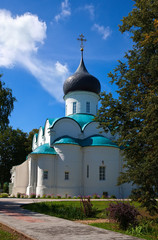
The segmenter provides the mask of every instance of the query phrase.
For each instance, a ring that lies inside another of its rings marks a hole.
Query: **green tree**
[[[119,179],[119,184],[127,182],[132,182],[135,187],[133,194],[133,198],[141,202],[143,206],[147,207],[150,213],[158,211],[156,200],[158,196],[158,0],[134,0],[135,4],[133,10],[127,15],[129,16],[123,18],[120,30],[123,33],[127,31],[129,32],[134,43],[133,48],[126,53],[124,62],[119,61],[119,65],[115,68],[113,72],[109,73],[109,77],[111,77],[111,82],[116,84],[118,87],[118,99],[114,99],[111,94],[106,94],[104,91],[101,95],[101,107],[98,112],[96,119],[106,132],[108,127],[110,127],[112,134],[119,134],[117,144],[124,148],[124,166],[126,171],[122,173]]]
[[[29,134],[27,138],[27,140],[25,144],[26,148],[26,150],[28,154],[32,152],[32,143],[34,134],[38,133],[39,129],[33,129],[33,130],[29,132]]]
[[[12,95],[12,90],[8,88],[5,88],[5,83],[1,81],[2,74],[1,76],[0,74],[0,131],[2,131],[8,126],[9,122],[8,116],[9,117],[11,113],[11,112],[13,109],[13,105],[15,100],[16,100]]]
[[[26,149],[25,144],[27,140],[27,133],[23,132],[19,129],[15,130],[11,128],[13,127],[8,127],[7,129],[0,133],[0,182],[2,187],[5,182],[10,182],[10,171],[12,167],[13,166],[18,165],[25,161],[26,159],[27,153]]]

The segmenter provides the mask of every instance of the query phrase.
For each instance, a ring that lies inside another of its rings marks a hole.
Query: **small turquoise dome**
[[[63,136],[55,140],[53,144],[55,145],[56,144],[69,144],[78,145],[82,147],[93,146],[101,146],[114,147],[118,148],[118,145],[111,140],[103,136],[99,135],[95,135],[84,139],[81,139],[73,138],[69,136]]]
[[[32,152],[30,153],[33,154],[49,154],[56,155],[57,154],[55,150],[53,149],[55,148],[50,147],[48,143],[46,144],[44,144],[38,147]]]

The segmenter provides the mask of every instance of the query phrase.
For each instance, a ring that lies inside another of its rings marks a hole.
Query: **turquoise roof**
[[[95,136],[91,136],[83,140],[83,142],[82,146],[106,146],[114,147],[118,147],[116,143],[115,143],[111,140],[103,136],[97,135],[93,135]]]
[[[79,142],[79,140],[75,138],[73,138],[66,136],[62,136],[64,137],[59,138],[56,140],[55,140],[54,144],[69,144],[80,145]]]
[[[44,144],[38,147],[32,152],[30,153],[33,154],[49,154],[56,155],[57,154],[55,150],[53,149],[55,148],[50,147],[48,143],[46,144]]]
[[[48,118],[47,121],[48,119],[50,127],[60,118]]]
[[[52,120],[52,124],[51,124],[50,128],[53,128],[54,124],[58,121],[59,121],[63,119],[71,119],[77,122],[81,128],[83,130],[85,126],[91,122],[93,122],[94,116],[89,114],[73,114],[65,117],[53,119],[49,119],[51,120],[47,119],[50,121]]]
[[[74,114],[66,117],[71,118],[78,122],[81,128],[83,129],[88,123],[93,122],[94,116],[89,114]]]
[[[87,138],[83,139],[72,138],[68,136],[63,136],[54,141],[53,145],[54,144],[70,144],[79,145],[83,147],[90,146],[103,146],[116,147],[118,148],[117,144],[113,142],[109,139],[103,136],[97,135],[93,135],[95,136],[91,136]]]

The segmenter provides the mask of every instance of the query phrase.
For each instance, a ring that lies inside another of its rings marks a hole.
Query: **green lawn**
[[[89,225],[101,228],[108,230],[109,230],[122,233],[127,235],[131,235],[136,237],[145,239],[150,240],[157,240],[158,238],[158,225],[157,227],[155,223],[151,231],[147,233],[144,233],[144,230],[138,227],[138,231],[137,229],[133,234],[132,232],[128,230],[126,231],[120,230],[117,224],[115,223],[91,223],[93,224],[89,224]]]
[[[17,237],[8,232],[1,229],[0,230],[0,240],[16,240],[17,238]]]
[[[37,212],[42,213],[49,215],[67,219],[72,220],[83,219],[87,219],[84,215],[84,214],[81,210],[81,205],[80,201],[65,201],[63,202],[44,202],[29,204],[24,206],[25,209],[29,209],[29,210]],[[106,211],[105,209],[108,207],[109,203],[110,202],[106,202],[92,201],[91,202],[93,205],[94,212],[92,217],[90,218],[107,218]]]
[[[81,208],[82,204],[78,201],[48,202],[44,202],[29,204],[24,206],[24,208],[29,210],[45,214],[71,220],[75,220],[82,219],[80,220],[89,219],[93,219],[104,218],[102,219],[108,218],[106,211],[106,209],[112,201],[96,201],[90,200],[93,205],[93,210],[92,214],[88,217],[85,216],[83,211],[81,211]],[[140,204],[133,202],[135,203],[129,203],[131,204],[138,208],[138,209],[141,214],[141,216],[139,220],[140,221],[139,225],[135,228],[132,228],[125,231],[119,229],[118,225],[119,224],[110,222],[108,223],[97,223],[89,224],[96,227],[97,227],[106,229],[119,232],[130,235],[150,240],[158,240],[158,215],[151,217],[144,209],[140,207]]]

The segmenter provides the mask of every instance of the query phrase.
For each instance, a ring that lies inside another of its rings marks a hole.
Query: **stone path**
[[[49,216],[42,214],[36,213],[20,208],[20,205],[39,201],[41,200],[23,199],[11,199],[7,198],[5,199],[0,199],[0,222],[7,225],[14,229],[23,233],[33,239],[40,240],[99,240],[138,240],[138,238],[133,237],[110,231],[101,229],[75,222],[59,218]]]

